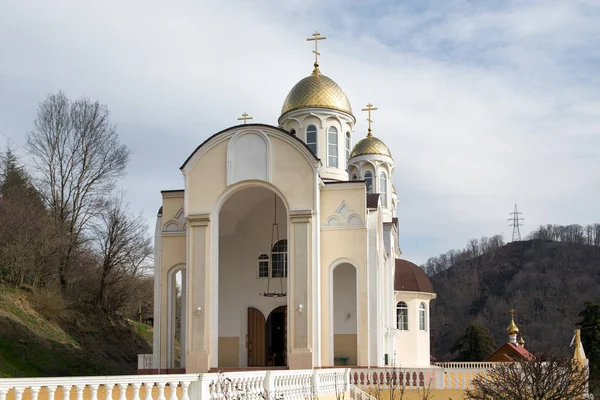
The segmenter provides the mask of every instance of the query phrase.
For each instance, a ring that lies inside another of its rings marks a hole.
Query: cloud
[[[405,2],[309,1],[204,2],[110,1],[93,3],[59,0],[51,2],[9,0],[0,4],[0,128],[22,146],[26,132],[31,128],[37,105],[48,93],[63,89],[72,97],[87,96],[108,104],[121,136],[133,153],[128,175],[123,182],[133,207],[152,220],[160,203],[159,190],[183,187],[179,166],[199,143],[215,132],[237,123],[236,118],[245,110],[258,122],[275,124],[284,98],[293,85],[312,70],[310,47],[304,40],[316,28],[329,39],[322,45],[322,71],[339,83],[349,96],[358,119],[354,143],[366,132],[366,123],[358,110],[369,101],[381,108],[375,116],[375,133],[389,145],[397,165],[394,183],[401,199],[399,213],[403,254],[417,263],[450,248],[463,247],[469,238],[509,231],[506,221],[515,201],[525,213],[527,230],[544,223],[597,222],[596,198],[600,197],[600,90],[600,79],[597,75],[600,7],[595,1],[409,1]]]

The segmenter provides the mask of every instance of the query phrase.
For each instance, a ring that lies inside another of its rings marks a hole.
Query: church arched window
[[[425,303],[421,302],[419,309],[419,329],[423,331],[427,331],[426,311],[426,307]]]
[[[290,132],[290,133],[292,136],[296,136],[296,131],[295,129],[291,129]]]
[[[358,180],[358,177],[356,173],[352,175],[352,180],[354,181]]]
[[[283,239],[277,242],[276,242],[272,249],[271,258],[271,277],[287,277],[287,239]]]
[[[385,207],[387,206],[387,176],[385,172],[380,173],[380,189],[379,191],[381,195],[381,205]]]
[[[402,330],[408,330],[408,308],[407,303],[401,301],[397,303],[396,309],[397,323],[397,329]]]
[[[317,129],[315,125],[310,125],[307,127],[306,134],[306,143],[315,155],[317,155]]]
[[[335,127],[331,126],[328,130],[328,167],[338,167],[338,132]]]
[[[265,278],[269,276],[269,256],[266,254],[261,254],[258,258],[258,266],[257,264],[258,269],[257,274],[259,278]]]
[[[350,132],[346,132],[346,161],[348,161],[350,157],[351,145],[351,137]]]
[[[370,171],[366,171],[364,175],[364,179],[366,186],[366,190],[368,194],[372,193],[373,185],[373,177],[371,172]]]

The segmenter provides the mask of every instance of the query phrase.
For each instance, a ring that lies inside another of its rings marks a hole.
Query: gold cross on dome
[[[237,118],[237,120],[243,120],[244,122],[245,125],[246,123],[246,121],[252,119],[253,119],[253,117],[249,117],[249,115],[245,112],[243,113],[241,118]]]
[[[514,315],[515,311],[512,307],[509,311],[511,314],[511,316],[514,320]]]
[[[362,109],[362,111],[367,111],[368,113],[368,119],[367,117],[368,125],[368,136],[371,136],[371,125],[373,121],[372,122],[371,115],[371,111],[379,110],[377,109],[379,108],[374,108],[372,104],[370,103],[366,105],[367,108]]]
[[[315,50],[312,51],[315,55],[315,67],[319,66],[318,65],[318,57],[320,54],[318,51],[318,41],[320,40],[324,40],[327,38],[319,35],[321,34],[317,31],[316,31],[311,35],[314,37],[306,39],[308,41],[314,41],[315,43]]]

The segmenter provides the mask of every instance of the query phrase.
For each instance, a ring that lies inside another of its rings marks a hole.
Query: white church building
[[[356,118],[346,94],[336,82],[321,73],[317,60],[312,73],[295,84],[285,98],[278,121],[275,125],[248,123],[245,113],[242,124],[214,133],[194,150],[181,167],[184,189],[162,191],[162,204],[157,219],[155,239],[155,288],[154,341],[151,370],[185,369],[187,373],[252,367],[308,369],[338,365],[423,367],[430,366],[429,302],[435,297],[431,283],[421,268],[401,258],[398,241],[397,194],[392,181],[395,167],[391,150],[371,132],[371,113],[375,108],[368,104],[369,131],[360,133],[354,131]],[[311,40],[316,43],[323,38],[316,33]]]

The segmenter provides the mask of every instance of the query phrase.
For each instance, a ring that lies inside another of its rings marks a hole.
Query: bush
[[[31,293],[30,298],[31,303],[35,310],[45,317],[47,319],[53,321],[58,321],[64,316],[67,308],[67,303],[58,288],[44,287],[36,290]]]

